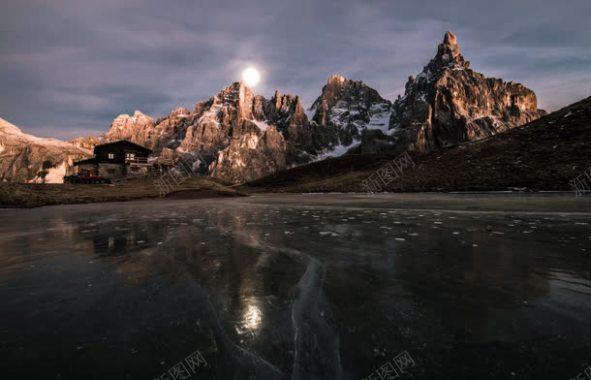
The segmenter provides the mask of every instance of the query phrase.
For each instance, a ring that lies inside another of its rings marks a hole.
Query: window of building
[[[115,159],[115,154],[113,153],[108,153],[108,159]]]
[[[126,153],[126,160],[133,160],[135,158],[135,154],[133,153]]]

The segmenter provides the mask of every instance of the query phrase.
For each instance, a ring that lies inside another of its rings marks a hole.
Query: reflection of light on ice
[[[257,306],[253,304],[249,304],[244,314],[243,323],[244,328],[251,330],[256,330],[260,326],[261,320],[261,314],[260,310]]]
[[[252,301],[247,301],[242,317],[238,326],[236,326],[236,331],[240,334],[252,334],[259,330],[261,326],[262,318],[262,313],[260,309],[255,302],[251,300]]]

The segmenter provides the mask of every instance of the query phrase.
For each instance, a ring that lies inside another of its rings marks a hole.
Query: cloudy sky
[[[32,134],[63,138],[104,133],[116,115],[140,110],[154,117],[163,116],[178,105],[193,108],[197,101],[207,99],[229,84],[240,79],[241,71],[250,64],[259,68],[264,76],[254,92],[269,97],[275,89],[301,96],[306,108],[318,96],[329,75],[335,73],[362,80],[378,90],[384,98],[393,99],[402,92],[408,76],[419,72],[434,54],[446,30],[452,30],[457,36],[464,55],[475,69],[488,75],[521,82],[537,92],[541,108],[554,110],[591,94],[591,0],[296,0],[213,0],[3,0],[0,4],[0,116]]]

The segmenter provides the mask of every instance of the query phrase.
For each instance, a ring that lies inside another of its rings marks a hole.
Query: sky
[[[248,66],[258,67],[263,77],[253,92],[270,97],[275,90],[300,96],[305,107],[310,107],[331,74],[340,74],[366,83],[390,101],[403,93],[407,76],[418,74],[434,55],[447,29],[456,33],[464,57],[471,62],[472,68],[489,76],[520,82],[536,92],[540,107],[552,111],[591,95],[591,1],[587,0],[334,0],[214,0],[3,0],[0,4],[0,116],[18,126],[25,132],[45,137],[70,138],[105,133],[117,115],[139,110],[155,118],[167,115],[172,109],[181,106],[192,109],[198,101],[207,100],[228,85],[241,79],[241,71]]]

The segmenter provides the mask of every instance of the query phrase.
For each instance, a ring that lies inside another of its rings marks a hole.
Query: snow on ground
[[[58,167],[52,168],[49,169],[47,174],[44,179],[45,184],[46,183],[63,183],[63,178],[66,174],[66,162],[62,162]]]
[[[331,149],[330,150],[326,150],[315,157],[312,162],[320,161],[326,159],[326,158],[337,157],[341,156],[348,152],[349,150],[358,146],[361,144],[361,141],[355,140],[348,146],[342,145],[338,145]]]
[[[344,102],[343,101],[339,101],[335,106],[331,108],[330,113],[330,122],[335,125],[340,127],[343,123],[342,119],[343,115],[349,111],[348,105]]]
[[[37,176],[27,182],[31,183],[63,183],[63,178],[66,174],[67,166],[65,161],[62,161],[59,166],[48,169],[47,174],[43,177]]]
[[[389,130],[389,126],[391,111],[388,106],[378,105],[374,105],[370,111],[371,116],[369,122],[366,127],[368,129],[377,129],[382,131],[385,135],[391,134],[393,130]]]

